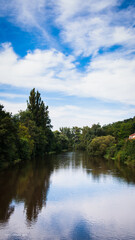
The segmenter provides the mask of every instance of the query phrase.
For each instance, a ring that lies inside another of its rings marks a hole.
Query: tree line
[[[27,102],[27,109],[24,111],[20,111],[18,114],[14,115],[4,110],[4,106],[0,104],[0,166],[3,167],[14,164],[22,160],[26,160],[35,157],[43,157],[47,153],[53,151],[57,148],[55,144],[57,136],[52,132],[52,128],[51,121],[49,115],[48,106],[45,106],[45,103],[42,101],[40,93],[33,88],[30,93],[29,99]],[[62,149],[62,144],[61,147]]]
[[[90,127],[86,126],[82,128],[77,127],[69,128],[61,128],[60,131],[64,134],[70,139],[69,143],[69,147],[72,145],[75,149],[82,150],[86,150],[89,154],[90,156],[95,157],[103,157],[107,159],[111,159],[120,163],[122,163],[126,164],[130,166],[135,166],[135,140],[133,139],[129,139],[129,135],[130,135],[135,132],[135,117],[123,121],[119,121],[114,123],[102,126],[98,123],[99,124],[94,124]]]
[[[122,121],[102,126],[98,123],[99,124],[94,124],[90,127],[86,126],[82,128],[76,127],[69,128],[67,127],[63,127],[56,131],[52,131],[52,127],[51,122],[49,115],[48,106],[42,101],[40,93],[33,88],[30,92],[29,100],[27,102],[27,107],[25,111],[20,111],[18,114],[14,115],[4,110],[4,106],[0,104],[0,167],[11,165],[23,160],[24,161],[31,158],[36,157],[43,157],[47,153],[55,152],[57,153],[63,150],[75,149],[76,150],[85,150],[92,156],[99,157],[97,156],[103,157],[127,164],[133,166],[135,165],[135,141],[127,139],[129,135],[135,132],[135,117]]]

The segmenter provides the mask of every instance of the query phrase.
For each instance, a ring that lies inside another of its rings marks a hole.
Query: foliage
[[[107,136],[103,136],[94,138],[90,143],[91,144],[89,144],[87,149],[90,154],[94,156],[104,156],[108,148],[114,144],[115,142],[115,138],[109,135]]]
[[[67,127],[62,127],[61,129],[60,127],[60,132],[67,138],[68,142],[68,149],[72,148],[73,146],[73,132],[71,128]]]
[[[129,165],[135,165],[135,140],[130,140],[132,141],[127,140],[130,135],[135,132],[135,117],[103,126],[102,128],[100,124],[93,124],[90,128],[89,126],[85,126],[82,128],[75,126],[71,128],[63,127],[58,130],[53,132],[51,122],[49,116],[48,105],[47,107],[41,98],[40,93],[33,88],[30,92],[29,100],[27,102],[27,108],[25,111],[21,111],[17,114],[13,116],[9,113],[4,110],[2,105],[0,105],[0,165],[9,165],[19,161],[29,159],[36,156],[44,156],[45,153],[52,152],[59,152],[63,150],[73,149],[86,150],[93,156],[104,156],[108,159],[112,159],[125,163]]]
[[[19,159],[24,160],[30,159],[33,156],[43,156],[45,153],[50,151],[52,146],[51,146],[53,135],[51,128],[52,128],[51,123],[49,116],[48,106],[45,106],[44,102],[41,99],[40,93],[34,89],[32,89],[30,93],[29,101],[27,103],[27,107],[26,111],[21,111],[17,114],[13,116],[9,113],[5,112],[2,105],[0,105],[0,153],[1,157],[0,161],[0,165],[6,165],[12,164],[19,161]]]
[[[106,135],[111,135],[113,136],[119,141],[123,139],[129,138],[128,137],[129,135],[135,132],[135,117],[133,118],[132,118],[122,121],[115,122],[115,123],[104,126],[103,125],[104,132],[105,130]]]
[[[125,164],[135,166],[135,140],[129,140],[125,141],[125,142],[123,146],[119,151],[120,152],[118,152],[116,157],[117,161],[127,163]]]
[[[64,134],[63,133],[58,131],[54,131],[53,147],[53,148],[52,150],[56,152],[59,152],[63,150],[67,150],[68,148],[68,137]]]
[[[8,164],[8,162],[11,163],[18,158],[16,143],[17,130],[11,115],[10,113],[4,111],[3,108],[4,108],[1,104],[0,106],[0,165],[4,165],[4,166]]]
[[[35,122],[38,127],[42,127],[44,129],[53,127],[51,125],[51,121],[49,117],[48,106],[45,106],[44,102],[41,99],[40,93],[38,92],[39,91],[35,92],[35,88],[33,88],[30,93],[29,100],[28,102],[27,100],[27,111],[28,109],[32,117],[32,120],[35,121]]]
[[[81,141],[81,128],[80,128],[76,126],[72,128],[73,140],[73,145],[74,149],[79,149]]]
[[[18,134],[18,150],[19,150],[18,152],[20,159],[24,160],[29,159],[30,159],[31,156],[34,148],[34,140],[32,139],[30,134],[29,133],[29,129],[23,124],[19,123]]]

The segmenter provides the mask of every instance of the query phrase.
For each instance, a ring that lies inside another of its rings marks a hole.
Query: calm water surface
[[[78,152],[68,152],[56,156],[52,156],[43,160],[31,161],[24,165],[20,165],[15,168],[0,173],[0,240],[58,240],[88,240],[109,240],[113,239],[118,240],[135,240],[135,169],[131,169],[98,159],[91,159],[86,153]]]

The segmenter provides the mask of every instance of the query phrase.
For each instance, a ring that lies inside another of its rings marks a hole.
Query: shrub
[[[114,144],[115,142],[115,138],[109,135],[107,136],[103,136],[94,138],[90,143],[87,148],[89,154],[93,155],[94,156],[104,156],[106,153],[108,148]]]

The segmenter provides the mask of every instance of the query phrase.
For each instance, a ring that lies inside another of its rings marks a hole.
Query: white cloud
[[[78,77],[79,73],[75,77],[75,65],[71,62],[75,59],[71,56],[67,57],[63,54],[53,49],[51,50],[36,50],[33,52],[28,52],[26,56],[21,60],[14,52],[12,48],[9,44],[4,44],[2,49],[0,53],[0,79],[2,84],[8,84],[20,87],[29,87],[29,88],[33,87],[42,88],[46,90],[59,91],[66,91],[68,88],[70,92],[70,87],[69,82],[66,81],[66,77],[72,78],[72,80]]]
[[[55,41],[48,32],[47,28],[47,24],[46,22],[49,16],[49,14],[46,10],[47,4],[47,0],[29,0],[31,1],[25,0],[1,0],[0,3],[0,16],[6,16],[8,20],[9,21],[14,25],[18,26],[24,30],[32,32],[38,36],[42,37],[42,41],[44,42],[44,41],[51,45],[53,40],[54,41]]]
[[[16,20],[17,21],[13,23],[16,24],[20,24],[20,25],[28,28],[29,27],[39,27],[39,23],[40,25],[43,18],[43,21],[45,18],[44,13],[46,4],[46,0],[33,0],[29,1],[25,0],[12,0],[8,1],[1,0],[0,5],[0,12],[2,16],[8,16],[10,21],[12,21]],[[40,19],[39,17],[40,15]]]
[[[49,106],[49,115],[53,126],[53,130],[59,130],[60,127],[71,127],[76,126],[80,127],[87,126],[92,127],[90,126],[94,123],[98,123],[98,122],[102,125],[107,124],[120,120],[126,119],[130,117],[133,117],[135,112],[135,108],[127,106],[120,109],[112,109],[108,107],[102,107],[102,108],[98,106],[96,107],[86,107],[88,108],[81,106],[79,107],[75,105],[65,105],[63,106]],[[6,111],[12,112],[12,114],[16,114],[17,113],[21,110],[26,110],[27,105],[26,102],[16,102],[5,100],[0,100],[0,103],[3,104]]]
[[[74,105],[67,105],[63,106],[59,106],[57,107],[53,106],[49,106],[49,110],[51,119],[52,121],[52,125],[54,125],[54,130],[58,129],[61,127],[71,127],[76,126],[80,127],[87,126],[92,127],[90,126],[94,123],[99,123],[102,125],[107,124],[121,120],[126,119],[132,116],[133,117],[135,112],[135,108],[131,107],[128,106],[121,109],[112,109],[108,107],[95,107],[91,108],[87,107],[78,107]]]
[[[69,43],[72,48],[73,48],[76,55],[81,55],[87,56],[97,53],[100,48],[105,47],[109,47],[118,44],[122,45],[125,48],[134,48],[135,28],[134,30],[135,18],[133,13],[135,9],[132,7],[122,10],[116,8],[120,2],[116,0],[112,1],[101,0],[100,2],[98,1],[84,0],[83,2],[79,0],[74,1],[60,0],[55,2],[56,8],[55,7],[56,14],[56,22],[58,26],[61,26],[61,35],[64,42]]]
[[[127,106],[120,109],[112,109],[108,107],[103,107],[101,108],[100,106],[87,108],[82,106],[79,107],[75,105],[66,105],[62,106],[58,105],[60,106],[49,106],[49,114],[53,127],[54,125],[53,130],[57,130],[61,127],[71,127],[76,126],[80,127],[87,126],[92,127],[90,126],[94,123],[98,123],[98,122],[102,125],[111,123],[112,122],[117,122],[115,121],[126,119],[130,117],[133,117],[135,112],[135,108]],[[19,102],[19,103],[11,101],[5,100],[0,100],[0,102],[4,107],[6,111],[11,112],[14,114],[18,113],[21,110],[26,110],[27,105],[26,102]]]
[[[12,99],[19,98],[23,98],[27,99],[28,96],[24,94],[16,94],[12,93],[0,92],[0,97],[2,97]]]
[[[80,18],[72,22],[72,21],[67,24],[64,25],[64,28],[61,34],[63,38],[64,41],[70,43],[76,55],[78,55],[82,54],[85,56],[90,56],[88,55],[93,54],[97,53],[100,48],[104,48],[104,47],[108,48],[114,45],[122,45],[127,48],[133,48],[134,46],[135,30],[131,28],[129,28],[129,29],[124,26],[109,26],[108,23],[109,20],[105,17],[101,18],[98,16],[99,17],[88,18],[90,17],[84,18]]]
[[[8,102],[10,101],[0,100],[0,104],[2,104],[3,105],[5,110],[8,112],[12,113],[13,114],[17,114],[21,109],[22,111],[26,110],[27,105],[25,101],[25,104],[24,102],[22,103],[10,102],[12,101]]]
[[[134,29],[135,21],[135,17],[134,12],[135,10],[133,6],[123,9],[117,8],[123,1],[114,0],[110,1],[106,0],[83,0],[85,1],[77,0],[72,1],[66,0],[49,1],[47,0],[33,0],[29,1],[25,0],[6,0],[8,1],[0,0],[0,16],[7,16],[8,20],[26,30],[36,32],[33,30],[37,29],[39,34],[41,31],[43,39],[53,46],[58,44],[59,46],[60,42],[56,44],[55,37],[50,35],[49,30],[49,23],[53,24],[55,23],[60,30],[60,35],[65,43],[68,43],[73,49],[75,54],[78,55],[83,54],[81,55],[88,56],[97,53],[100,48],[105,47],[109,47],[118,44],[122,45],[126,50],[130,48],[134,50],[135,28]]]
[[[33,52],[28,52],[24,58],[20,59],[15,53],[12,48],[9,44],[4,44],[0,52],[0,82],[3,84],[7,84],[19,87],[30,88],[34,87],[48,91],[53,91],[62,92],[68,95],[72,95],[84,97],[91,97],[101,99],[107,101],[117,101],[122,102],[128,104],[135,104],[135,97],[134,93],[135,83],[134,79],[135,77],[135,57],[131,57],[123,56],[123,53],[109,53],[105,55],[95,57],[91,61],[88,67],[86,72],[80,73],[77,69],[77,67],[74,63],[74,58],[71,56],[65,56],[64,54],[53,49],[51,50],[36,50]]]
[[[103,99],[123,102],[126,103],[134,104],[135,103],[134,94],[134,90],[135,83],[134,79],[135,75],[135,58],[129,59],[115,56],[115,54],[109,54],[99,57],[95,58],[91,63],[91,65],[87,74],[80,82],[80,86],[79,87],[76,91],[80,92],[80,96],[82,92],[83,97],[85,91],[85,96],[90,96]]]
[[[67,0],[58,0],[56,1],[52,0],[53,5],[54,3],[54,8],[56,8],[57,14],[59,18],[59,19],[63,20],[70,19],[79,15],[83,15],[83,18],[85,13],[95,13],[103,10],[107,8],[110,8],[116,5],[118,1],[116,0],[109,1],[105,0],[101,0],[100,3],[98,0],[92,1],[94,0],[84,0],[83,2],[80,0],[69,1]]]
[[[95,236],[101,240],[101,235],[103,240],[108,239],[111,237],[117,239],[123,238],[127,239],[135,235],[135,227],[134,229],[135,216],[133,212],[135,197],[134,189],[123,187],[117,186],[118,192],[110,187],[113,186],[108,184],[110,191],[105,192],[100,190],[100,194],[92,195],[91,188],[87,189],[83,189],[83,194],[77,194],[77,188],[76,191],[71,190],[70,194],[65,195],[66,199],[58,201],[62,188],[59,189],[59,192],[56,191],[57,189],[55,185],[50,189],[47,200],[47,205],[43,207],[41,212],[39,214],[36,223],[32,222],[30,228],[26,222],[26,214],[24,210],[24,204],[16,204],[14,213],[11,216],[7,226],[1,229],[1,235],[0,239],[8,239],[9,236],[24,238],[24,239],[29,238],[36,240],[37,239],[43,240],[46,236],[50,239],[72,239],[74,231],[77,235],[79,229],[83,226],[90,229],[90,236]],[[90,180],[88,177],[87,181],[87,185],[89,185]],[[84,193],[88,194],[89,192],[89,196],[85,196]],[[53,194],[50,196],[51,189]],[[53,227],[55,223],[56,227]],[[21,229],[20,226],[20,221],[21,223]],[[66,185],[68,182],[66,180]],[[105,184],[104,187],[107,187]],[[76,195],[76,198],[73,197]],[[80,179],[84,180],[83,178]]]

